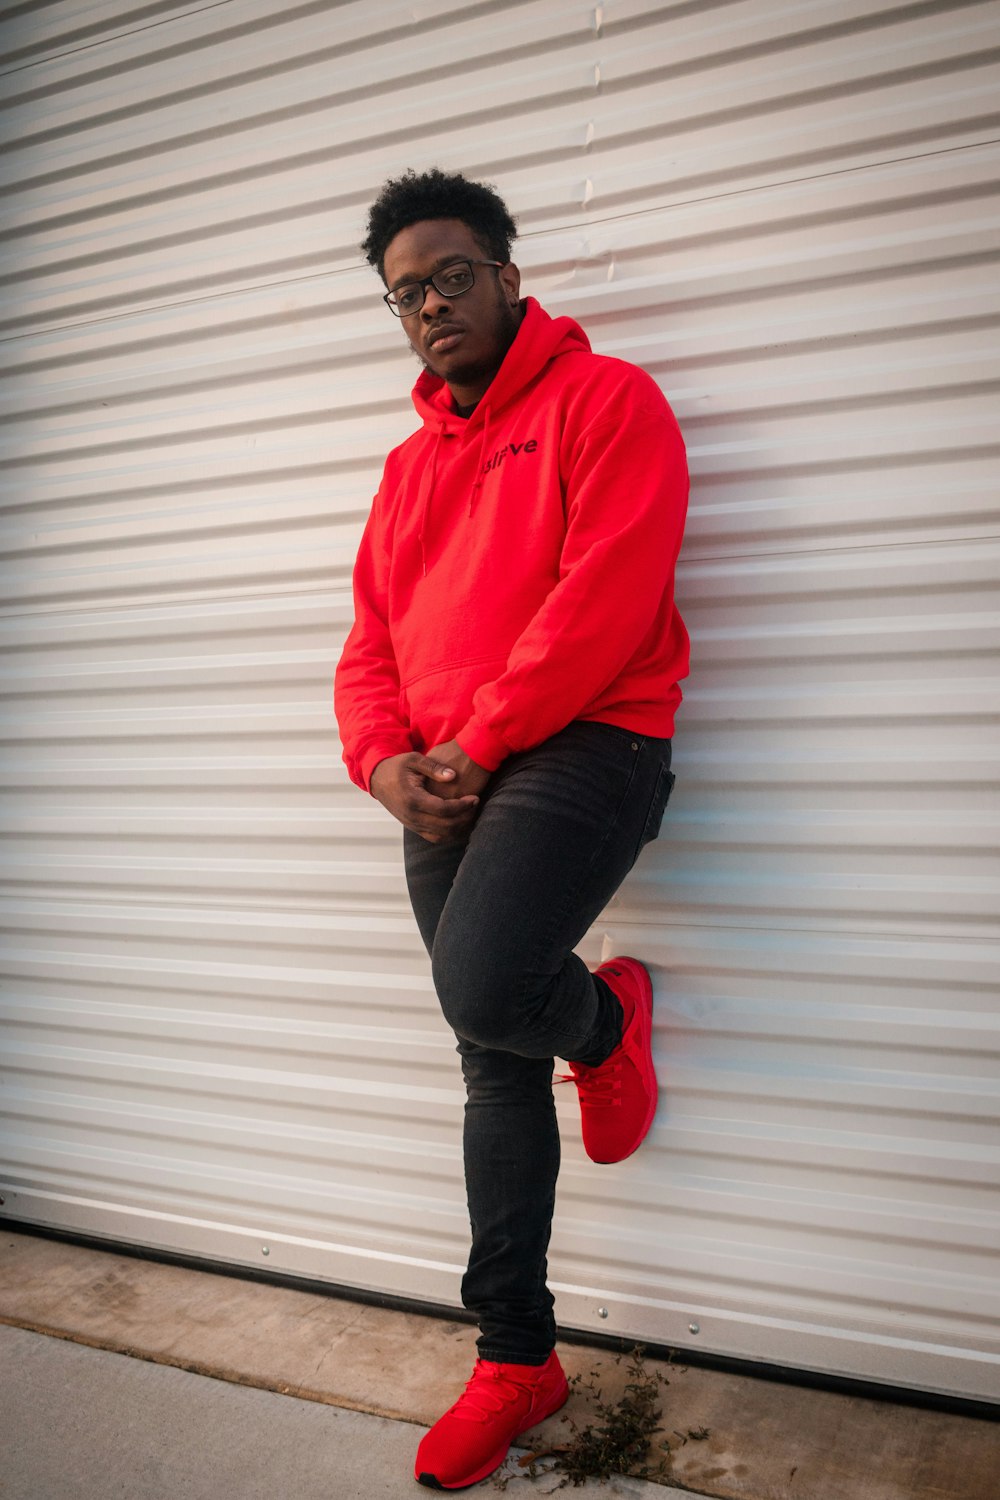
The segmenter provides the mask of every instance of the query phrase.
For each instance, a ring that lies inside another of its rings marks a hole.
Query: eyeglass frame
[[[477,266],[484,266],[502,269],[509,262],[499,262],[492,260],[475,260],[465,257],[459,257],[443,266],[438,267],[432,275],[422,279],[407,280],[392,290],[383,295],[382,299],[393,314],[400,319],[420,313],[425,303],[427,286],[433,286],[439,295],[449,300],[467,293],[477,283],[472,267]],[[471,283],[460,291],[449,294],[436,285],[435,277],[459,265],[468,265],[472,279]],[[422,294],[420,302],[417,307],[406,313],[400,312],[394,299],[400,290],[416,286],[420,288]]]

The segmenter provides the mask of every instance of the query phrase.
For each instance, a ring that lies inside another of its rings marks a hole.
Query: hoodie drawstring
[[[418,534],[420,551],[422,576],[427,577],[426,540],[429,514],[436,478],[441,447],[446,437],[450,435],[445,424],[436,427],[436,436],[429,463],[426,467],[421,479],[417,502],[420,515]],[[484,456],[488,450],[489,416],[489,407],[485,406],[475,478],[469,492],[468,515],[472,516],[476,499],[483,483],[483,470]]]
[[[488,436],[490,417],[490,408],[487,403],[484,407],[484,417],[481,432],[480,448],[477,460],[476,477],[469,494],[468,516],[472,518],[475,502],[483,485],[484,475],[484,456],[488,451]]]
[[[439,453],[445,434],[445,429],[442,424],[437,430],[437,436],[433,449],[430,463],[424,472],[418,499],[418,505],[420,509],[419,540],[422,574],[426,578],[427,572],[425,537],[426,523],[435,481]]]

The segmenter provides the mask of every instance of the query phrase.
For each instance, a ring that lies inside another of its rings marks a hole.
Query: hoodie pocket
[[[406,707],[407,721],[413,734],[429,745],[451,738],[471,714],[473,697],[479,687],[500,675],[506,666],[506,658],[494,654],[436,666],[408,679],[401,692]]]

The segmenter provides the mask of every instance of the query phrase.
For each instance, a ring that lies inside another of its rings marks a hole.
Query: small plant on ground
[[[570,1441],[526,1456],[519,1461],[527,1477],[537,1477],[542,1471],[537,1467],[539,1459],[552,1457],[553,1461],[543,1472],[559,1471],[565,1476],[562,1485],[580,1486],[590,1477],[605,1482],[615,1475],[630,1475],[650,1479],[666,1477],[663,1458],[653,1468],[648,1464],[649,1452],[653,1438],[661,1429],[661,1388],[668,1383],[663,1373],[645,1368],[643,1346],[637,1345],[627,1357],[625,1389],[616,1401],[605,1400],[598,1382],[599,1368],[592,1369],[586,1379],[581,1374],[570,1378],[569,1386],[590,1395],[595,1420],[581,1426],[571,1418],[564,1418],[572,1434]],[[621,1354],[614,1357],[618,1366],[626,1356]],[[498,1482],[506,1489],[506,1477]]]

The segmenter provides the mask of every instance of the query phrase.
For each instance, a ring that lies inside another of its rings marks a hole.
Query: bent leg
[[[553,1298],[546,1285],[546,1259],[559,1165],[559,1138],[551,1089],[552,1055],[598,1062],[620,1041],[621,1006],[607,987],[572,951],[625,877],[644,842],[658,830],[669,763],[669,742],[639,738],[607,725],[577,723],[537,748],[510,758],[487,786],[481,813],[465,846],[432,845],[407,832],[405,842],[408,886],[445,1015],[457,1033],[467,1088],[464,1145],[472,1247],[462,1300],[480,1319],[480,1357],[506,1362],[542,1365],[554,1344]]]
[[[462,1039],[530,1058],[558,1056],[591,1063],[604,1060],[621,1039],[621,1007],[603,980],[596,980],[573,950],[620,886],[645,842],[657,832],[669,779],[670,741],[639,737],[610,725],[576,721],[545,743],[507,759],[489,785],[435,928],[432,955],[435,986],[446,1018]]]

